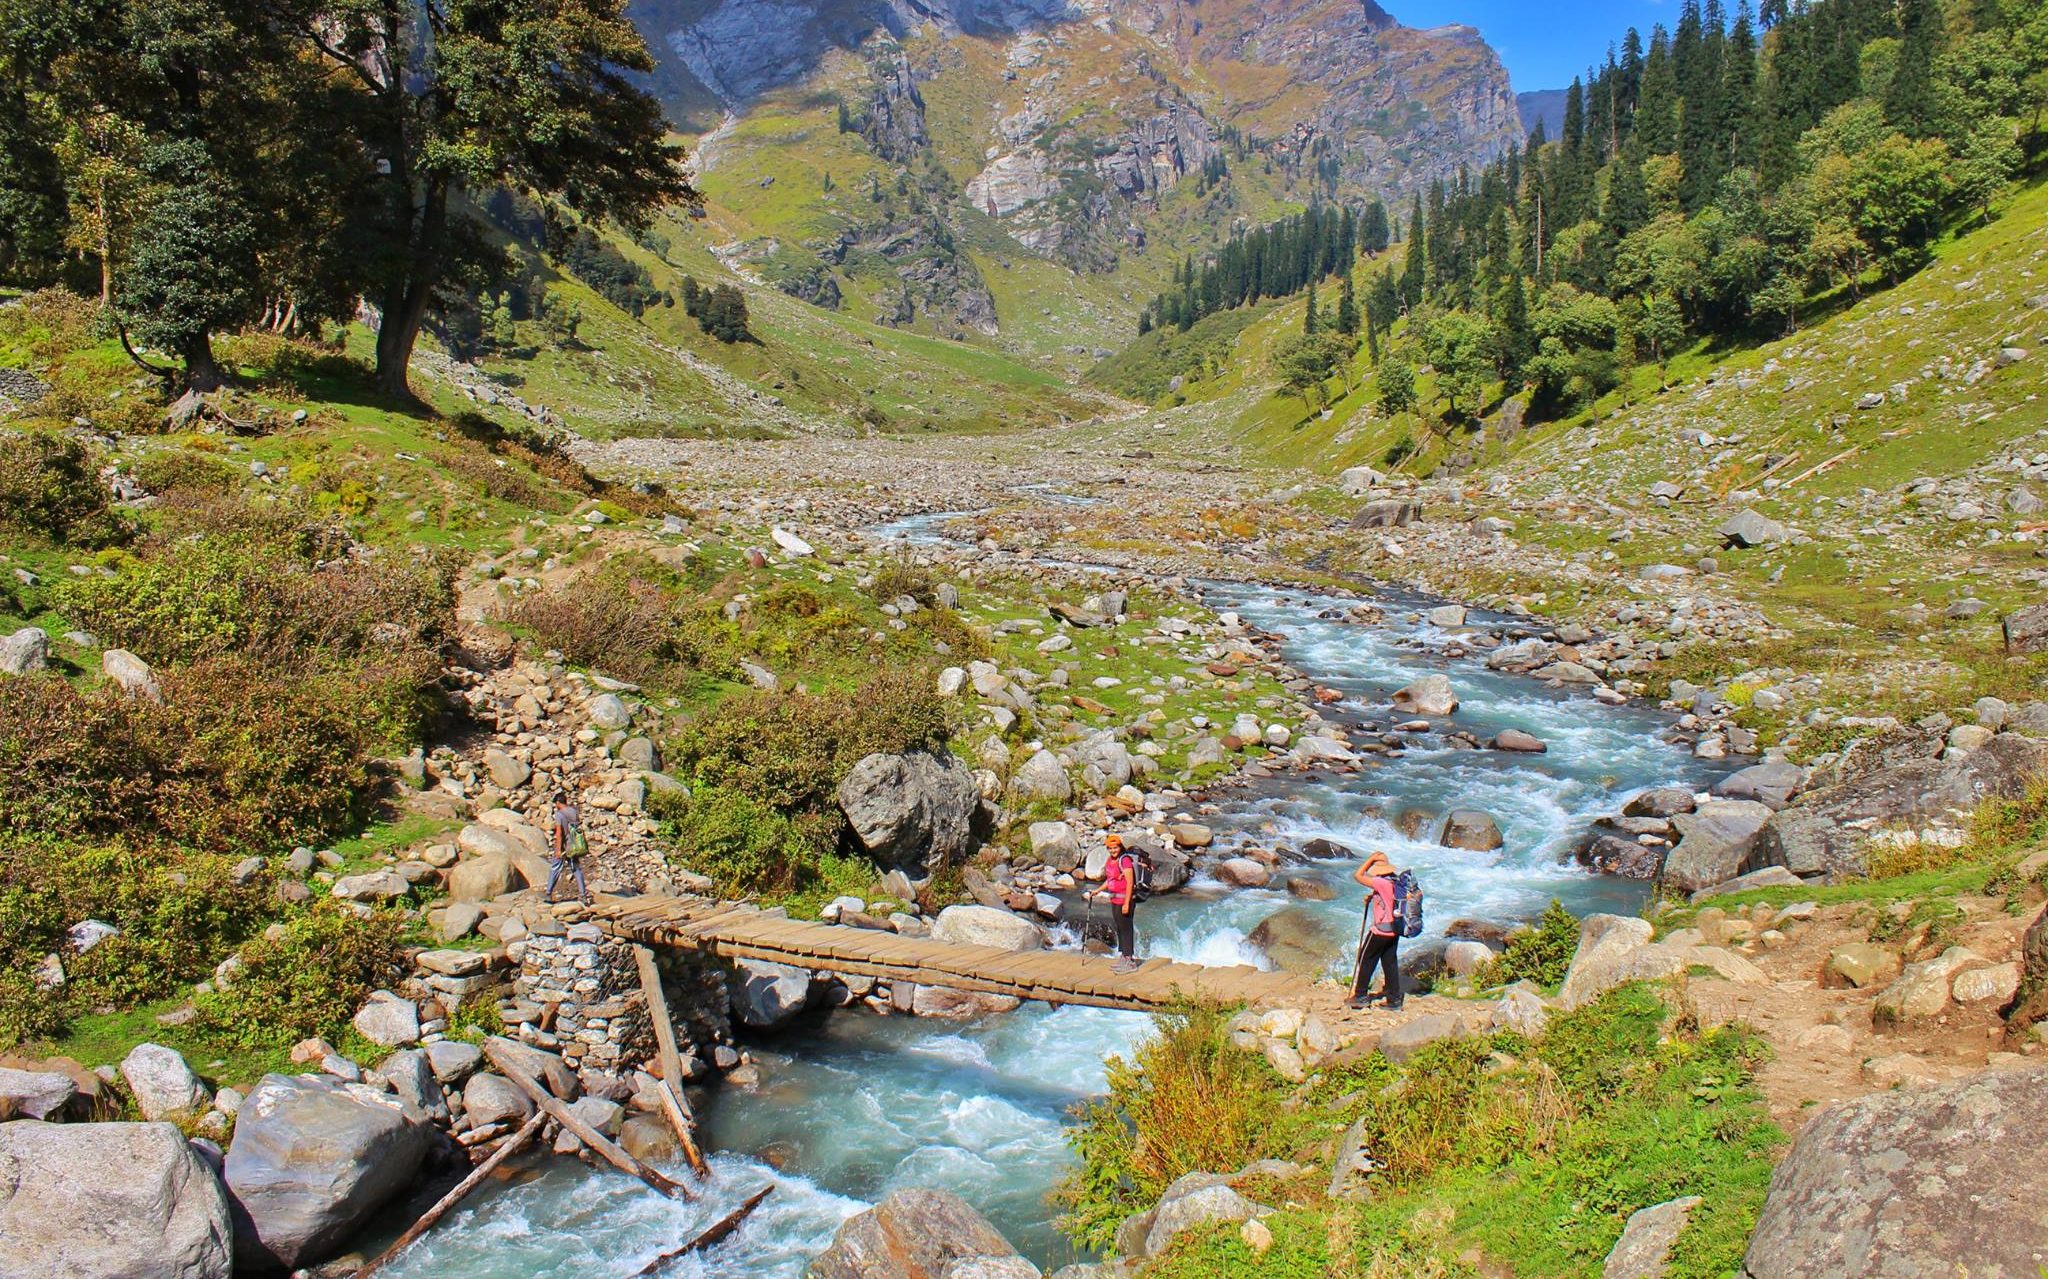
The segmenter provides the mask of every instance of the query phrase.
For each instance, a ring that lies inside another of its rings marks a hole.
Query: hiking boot
[[[1387,1011],[1392,1012],[1398,1012],[1402,1011],[1405,1005],[1405,1000],[1395,1000],[1385,1005]]]
[[[1111,964],[1113,973],[1128,973],[1137,970],[1140,966],[1139,960],[1129,957],[1120,957]]]
[[[1353,1010],[1363,1010],[1370,1007],[1372,1000],[1370,996],[1355,996],[1347,1001],[1347,1007]]]

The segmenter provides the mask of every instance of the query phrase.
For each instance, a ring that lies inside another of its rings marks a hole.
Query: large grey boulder
[[[1227,1184],[1223,1177],[1203,1172],[1193,1172],[1184,1175],[1169,1186],[1152,1212],[1144,1236],[1143,1255],[1155,1256],[1166,1250],[1177,1235],[1191,1228],[1214,1222],[1243,1222],[1259,1215],[1259,1207]]]
[[[1042,950],[1045,936],[1039,925],[1020,915],[982,905],[954,905],[941,910],[933,925],[931,935],[937,941],[989,947],[1012,951]]]
[[[0,1067],[0,1121],[18,1118],[62,1122],[78,1095],[77,1086],[69,1076],[59,1071],[37,1071]]]
[[[1504,836],[1497,822],[1491,815],[1478,809],[1454,809],[1447,815],[1439,841],[1442,846],[1472,851],[1494,851],[1504,846]]]
[[[104,651],[102,655],[102,669],[106,677],[127,695],[160,702],[162,695],[157,681],[149,665],[132,652],[117,648]]]
[[[143,1118],[152,1121],[196,1117],[204,1112],[210,1104],[210,1093],[177,1051],[157,1044],[143,1042],[131,1050],[119,1067],[122,1079]]]
[[[1628,956],[1649,944],[1653,931],[1648,921],[1639,918],[1594,913],[1582,919],[1578,944],[1560,991],[1560,1003],[1569,1010],[1590,1002],[1618,982],[1609,981],[1611,972],[1621,968]]]
[[[1662,1279],[1667,1272],[1670,1253],[1692,1212],[1703,1200],[1698,1196],[1687,1196],[1647,1207],[1632,1214],[1603,1266],[1601,1279]]]
[[[38,627],[24,627],[0,640],[0,674],[19,676],[33,674],[46,669],[50,637]]]
[[[1985,745],[1959,758],[1891,757],[1842,781],[1810,791],[1768,820],[1758,833],[1750,861],[1755,866],[1781,865],[1803,879],[1839,880],[1868,874],[1867,846],[1872,830],[1953,820],[1987,798],[2015,798],[2024,791],[2031,778],[2048,768],[2048,743],[2015,733],[2000,733]]]
[[[1378,1050],[1391,1061],[1398,1063],[1406,1062],[1425,1047],[1436,1042],[1463,1038],[1470,1034],[1461,1017],[1451,1013],[1437,1013],[1414,1017],[1387,1031],[1379,1040]]]
[[[2015,656],[2048,650],[2048,603],[2039,603],[2016,609],[2002,618],[2002,632],[2006,651]]]
[[[1720,798],[1750,800],[1762,803],[1774,810],[1784,809],[1805,783],[1806,772],[1799,765],[1783,762],[1766,762],[1750,766],[1724,778],[1714,786],[1713,793]]]
[[[928,868],[962,860],[973,846],[973,823],[981,795],[972,773],[954,757],[915,752],[907,754],[874,754],[861,759],[838,786],[837,798],[859,842],[879,863],[921,874]]]
[[[1744,509],[1720,525],[1715,534],[1722,539],[1726,547],[1749,548],[1790,541],[1793,533],[1785,526],[1751,509]]]
[[[1064,803],[1072,796],[1072,782],[1057,756],[1041,748],[1013,771],[1009,786],[1011,798],[1019,804],[1027,805],[1036,802]]]
[[[1669,888],[1686,894],[1729,880],[1749,869],[1750,854],[1759,832],[1772,815],[1772,809],[1754,800],[1720,800],[1704,802],[1694,812],[1677,814],[1670,819],[1681,840],[1665,859],[1661,880]]]
[[[514,1126],[524,1123],[532,1114],[535,1108],[531,1098],[510,1080],[495,1074],[479,1073],[470,1077],[462,1091],[465,1115],[473,1129],[497,1125]]]
[[[1423,505],[1420,500],[1409,498],[1388,498],[1366,502],[1352,518],[1352,527],[1357,529],[1396,528],[1406,527],[1421,520],[1423,515]]]
[[[229,1204],[216,1172],[170,1123],[54,1124],[19,1120],[0,1125],[0,1274],[45,1279],[226,1279],[232,1269],[234,1233]]]
[[[737,979],[731,986],[733,1010],[744,1025],[762,1028],[777,1027],[803,1012],[809,1001],[812,978],[807,970],[765,961],[741,960],[735,964]]]
[[[1017,1257],[1016,1249],[984,1218],[957,1195],[945,1191],[910,1189],[890,1192],[878,1205],[843,1222],[829,1248],[809,1264],[808,1279],[941,1279],[957,1264],[979,1258]]]
[[[241,1106],[225,1166],[225,1178],[236,1208],[236,1253],[240,1269],[261,1273],[295,1269],[327,1258],[375,1212],[413,1181],[429,1148],[430,1128],[412,1121],[400,1099],[366,1085],[345,1083],[322,1076],[289,1076],[268,1074]]]
[[[1989,1072],[1939,1086],[1876,1094],[1829,1107],[1810,1119],[1774,1176],[1744,1262],[1745,1279],[1902,1279],[1966,1275],[1973,1279],[2037,1279],[2048,1267],[2048,1234],[2041,1209],[2048,1195],[2048,1066]]]

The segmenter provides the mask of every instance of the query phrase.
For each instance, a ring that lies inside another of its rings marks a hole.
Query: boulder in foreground
[[[226,1180],[236,1208],[236,1250],[241,1270],[259,1273],[287,1271],[325,1259],[376,1211],[414,1179],[429,1148],[430,1130],[410,1120],[398,1098],[370,1087],[317,1077],[269,1074],[242,1105],[225,1165]]]
[[[1973,1279],[2037,1279],[2048,1267],[2048,1231],[2044,1231],[2043,1205],[2048,1198],[2048,1066],[1988,1072],[1949,1084],[1867,1096],[1828,1108],[1812,1118],[1775,1174],[1744,1262],[1744,1279],[1834,1279],[1838,1276],[1902,1276],[1968,1275]]]
[[[972,1260],[1017,1258],[1016,1249],[962,1198],[949,1192],[932,1190],[897,1190],[873,1207],[844,1221],[829,1248],[809,1265],[808,1279],[939,1279]]]
[[[228,1201],[216,1173],[169,1123],[55,1124],[24,1120],[0,1124],[0,1274],[52,1279],[226,1279],[232,1267],[234,1233]]]

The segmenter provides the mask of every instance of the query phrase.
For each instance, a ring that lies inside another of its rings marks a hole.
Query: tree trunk
[[[224,384],[224,377],[211,348],[210,335],[203,332],[186,344],[180,353],[185,367],[185,382],[188,390],[200,394],[206,394],[219,389]]]
[[[404,401],[415,400],[408,381],[410,359],[435,289],[445,265],[444,250],[447,223],[448,193],[446,179],[430,178],[412,236],[409,259],[402,276],[395,278],[386,292],[376,349],[376,381],[380,390]]]

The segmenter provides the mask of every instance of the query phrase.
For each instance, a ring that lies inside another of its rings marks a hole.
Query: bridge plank
[[[1155,1009],[1187,997],[1256,1004],[1307,1002],[1313,984],[1292,974],[1263,972],[1249,965],[1207,967],[1155,956],[1130,973],[1113,972],[1108,958],[1071,951],[1018,952],[904,936],[891,932],[788,919],[749,905],[679,896],[605,899],[586,916],[618,935],[707,950],[722,956],[870,976],[880,980],[1011,995],[1053,1002],[1117,1008]]]

